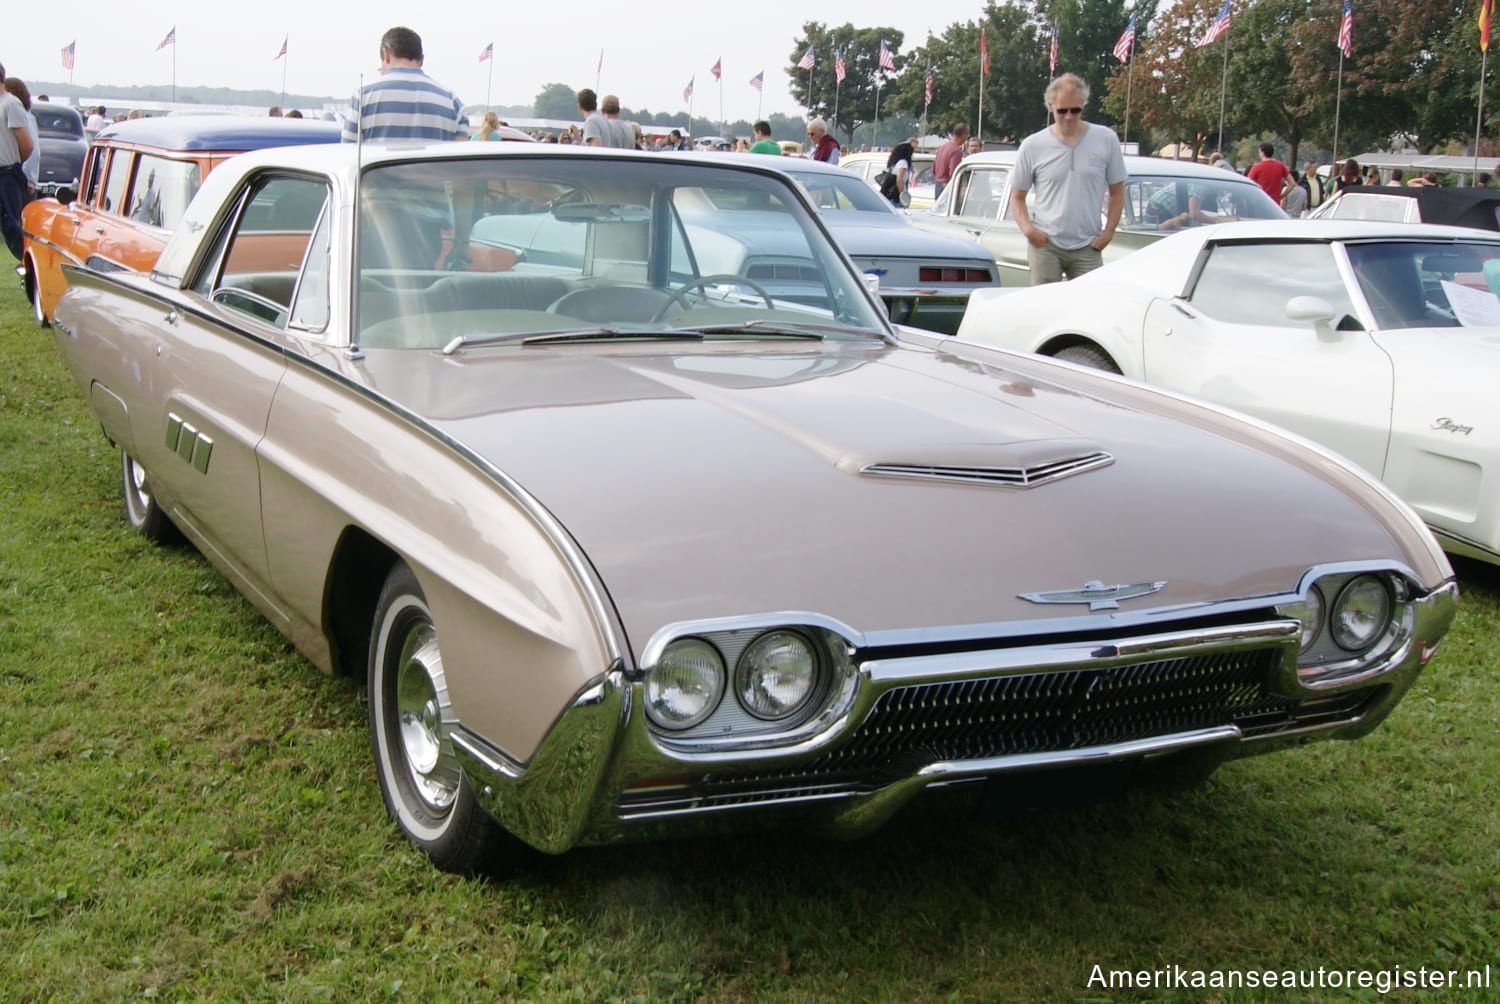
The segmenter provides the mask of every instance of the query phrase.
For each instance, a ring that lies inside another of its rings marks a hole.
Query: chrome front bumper
[[[650,730],[635,708],[640,684],[616,667],[575,698],[528,765],[517,763],[484,739],[459,727],[451,739],[481,803],[511,832],[541,850],[558,854],[576,845],[743,828],[771,814],[792,813],[834,835],[855,836],[876,828],[924,789],[1001,775],[1161,757],[1196,750],[1225,758],[1249,756],[1318,739],[1355,738],[1375,728],[1411,686],[1454,616],[1458,588],[1450,582],[1415,600],[1411,635],[1376,668],[1345,684],[1304,687],[1297,677],[1298,625],[1286,620],[1133,636],[861,661],[854,703],[825,732],[789,748],[702,751],[672,746]],[[1016,737],[1001,720],[1025,715],[1027,736]],[[948,724],[967,713],[974,721],[955,731]],[[1173,693],[1145,702],[1164,687]],[[1060,736],[1032,739],[1050,729]]]

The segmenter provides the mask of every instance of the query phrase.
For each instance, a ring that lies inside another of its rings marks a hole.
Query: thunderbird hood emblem
[[[1053,604],[1088,603],[1091,611],[1109,609],[1118,609],[1120,600],[1132,599],[1155,593],[1166,585],[1166,581],[1148,582],[1126,585],[1105,586],[1102,582],[1095,580],[1087,583],[1079,589],[1018,594],[1022,598],[1034,603]]]

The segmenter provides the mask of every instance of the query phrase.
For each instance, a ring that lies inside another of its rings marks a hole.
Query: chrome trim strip
[[[1281,645],[1286,647],[1295,674],[1295,658],[1301,627],[1295,619],[1254,625],[1179,632],[1136,639],[1117,644],[1083,642],[1051,644],[970,652],[893,658],[863,662],[860,669],[867,680],[882,687],[939,680],[956,681],[971,678],[987,678],[1068,668],[1099,669],[1146,659],[1186,658],[1197,654]]]

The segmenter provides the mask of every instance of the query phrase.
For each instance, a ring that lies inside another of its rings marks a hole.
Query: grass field
[[[361,689],[318,674],[190,548],[155,548],[126,530],[120,515],[117,462],[7,271],[0,297],[0,1001],[854,1001],[1500,1001],[1500,576],[1480,565],[1460,566],[1464,598],[1455,628],[1408,698],[1372,737],[1226,765],[1202,788],[992,826],[912,813],[861,843],[832,843],[798,834],[588,850],[541,862],[506,880],[459,880],[434,871],[387,822],[372,771]],[[1346,971],[1489,970],[1490,989],[1425,989],[1119,989],[1089,979],[1107,970],[1296,970],[1330,985]]]

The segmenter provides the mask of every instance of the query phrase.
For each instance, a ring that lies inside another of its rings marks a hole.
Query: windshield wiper
[[[488,345],[509,341],[519,341],[523,344],[540,344],[576,341],[601,340],[612,338],[635,338],[643,340],[701,340],[702,336],[695,332],[679,333],[675,330],[660,331],[599,326],[595,327],[538,332],[488,332],[459,335],[450,340],[442,349],[443,354],[450,355],[464,347]]]
[[[619,328],[604,326],[592,328],[564,330],[549,332],[532,333],[521,339],[522,343],[528,345],[623,338],[647,341],[702,341],[702,335],[696,330]]]
[[[740,336],[756,338],[784,338],[814,340],[821,340],[830,334],[846,334],[852,331],[864,333],[862,329],[853,329],[839,326],[763,320],[752,320],[730,324],[718,324],[679,328],[674,330],[696,332],[706,336]]]

